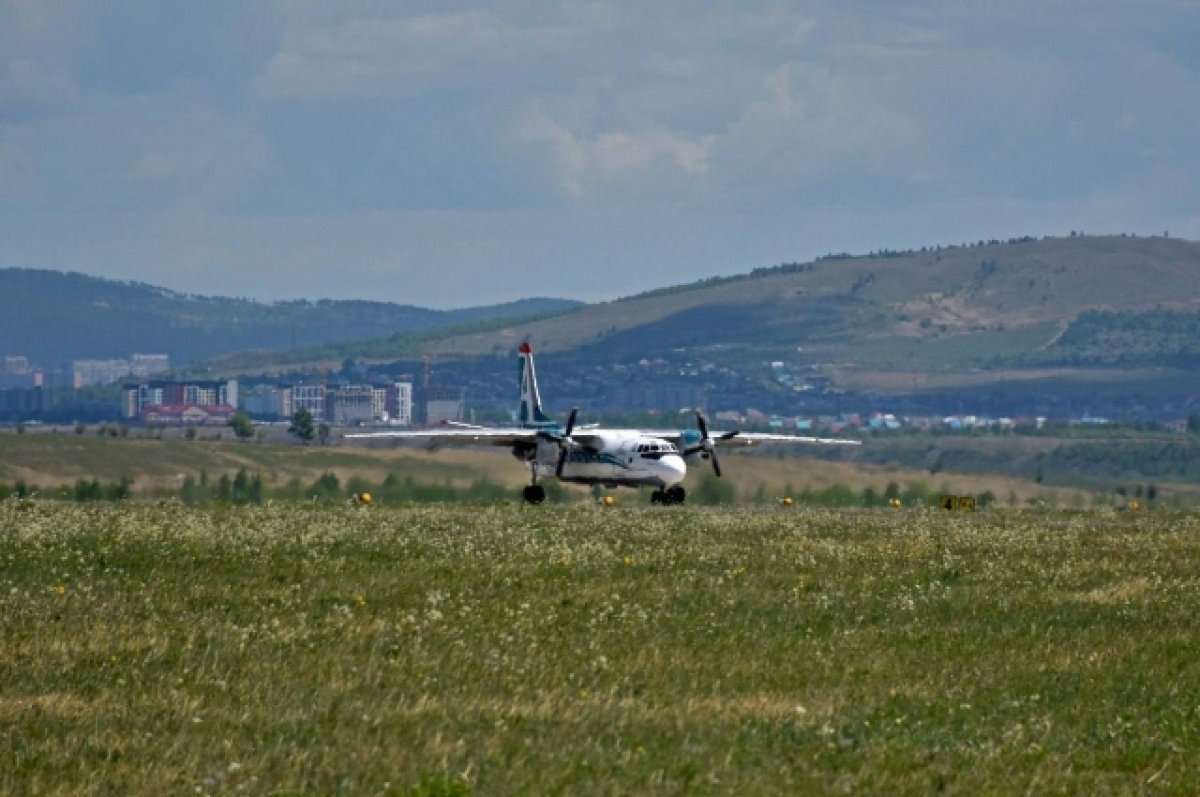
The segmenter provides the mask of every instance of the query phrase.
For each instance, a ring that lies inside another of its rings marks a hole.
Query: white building
[[[389,423],[407,426],[412,424],[413,394],[413,387],[411,382],[396,382],[391,384],[386,388],[387,398],[385,407]]]

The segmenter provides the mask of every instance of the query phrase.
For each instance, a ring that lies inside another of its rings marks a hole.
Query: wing
[[[359,433],[346,434],[344,439],[365,440],[377,440],[388,439],[400,441],[422,442],[431,447],[450,446],[490,446],[511,447],[517,445],[531,445],[537,442],[540,431],[533,429],[475,427],[454,427],[415,431],[411,430]]]
[[[765,443],[832,445],[855,446],[861,445],[861,441],[835,438],[825,438],[769,433],[743,432],[739,431],[725,432],[714,430],[709,432],[713,443],[720,447],[750,447]],[[695,431],[640,430],[642,433],[672,442],[682,448],[697,444],[703,438]]]
[[[714,430],[712,436],[716,445],[723,447],[749,447],[763,443],[832,445],[853,446],[861,445],[861,441],[856,440],[766,433],[738,432],[730,437],[723,437],[723,433]]]

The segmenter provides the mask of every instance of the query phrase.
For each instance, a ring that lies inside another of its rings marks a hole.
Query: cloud
[[[786,63],[764,77],[762,94],[747,104],[741,117],[730,129],[725,142],[728,148],[762,166],[768,164],[774,170],[784,169],[789,176],[800,178],[840,171],[846,168],[897,169],[897,155],[911,150],[921,142],[920,122],[889,101],[889,95],[874,77],[843,73],[821,63]]]
[[[527,143],[544,145],[551,154],[556,175],[564,192],[572,198],[581,198],[599,189],[628,181],[643,182],[649,176],[662,173],[701,176],[708,172],[710,155],[716,137],[710,135],[691,139],[660,128],[637,132],[611,131],[582,136],[542,112],[534,112],[521,124],[520,137]]]
[[[24,185],[23,191],[0,195],[0,210],[65,209],[73,211],[200,206],[218,207],[239,201],[270,164],[269,148],[253,125],[235,115],[196,100],[134,97],[112,100],[77,112],[27,120],[0,128],[1,138]]]
[[[280,289],[263,275],[266,264],[296,267],[303,295],[425,291],[421,300],[447,304],[486,301],[551,276],[567,293],[609,295],[816,254],[1079,229],[1129,228],[1200,237],[1195,210],[1200,203],[1200,73],[1193,40],[1195,1],[1149,0],[1137,9],[1116,0],[950,4],[928,0],[888,5],[874,0],[603,2],[388,0],[278,0],[267,10],[259,4],[130,2],[115,4],[0,0],[0,235],[7,257],[44,265],[116,273],[219,292],[223,284],[252,284],[263,296]]]
[[[45,109],[77,106],[80,101],[80,93],[77,84],[66,71],[48,68],[30,58],[16,58],[0,64],[0,108],[8,108],[10,113],[15,108],[38,108]]]
[[[835,179],[847,169],[897,172],[907,177],[914,155],[923,146],[920,121],[889,104],[887,92],[866,76],[839,73],[821,64],[788,63],[763,74],[754,94],[744,99],[731,124],[704,132],[670,129],[668,120],[650,118],[634,129],[598,131],[577,130],[540,108],[529,112],[520,124],[520,140],[546,150],[557,181],[566,196],[575,199],[605,191],[615,194],[680,190],[679,177],[693,178],[689,186],[711,174],[717,179],[708,188],[736,192],[744,196],[794,189],[796,183]]]
[[[79,3],[66,0],[59,2],[47,2],[43,0],[0,0],[0,20],[4,20],[23,37],[39,36],[54,31],[77,7]]]
[[[500,70],[532,66],[540,56],[563,47],[562,33],[549,27],[520,27],[486,10],[394,18],[358,18],[331,25],[312,25],[286,35],[282,49],[272,57],[256,83],[257,90],[266,97],[287,98],[354,96],[387,93],[445,77],[479,76],[487,70]]]

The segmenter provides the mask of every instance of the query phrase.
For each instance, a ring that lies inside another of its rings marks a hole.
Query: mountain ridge
[[[432,329],[456,327],[506,318],[528,318],[571,309],[582,304],[573,300],[534,298],[495,305],[446,310],[370,300],[298,300],[263,302],[241,298],[188,294],[141,282],[122,282],[73,272],[20,268],[2,268],[0,276],[0,354],[22,354],[37,362],[58,363],[68,360],[126,357],[134,351],[168,353],[174,363],[184,364],[241,350],[276,350],[408,332],[426,332]]]

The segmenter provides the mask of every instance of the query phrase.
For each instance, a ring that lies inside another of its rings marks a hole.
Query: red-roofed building
[[[236,410],[228,405],[212,405],[200,406],[188,404],[159,404],[143,408],[142,419],[145,423],[191,425],[227,425]]]

